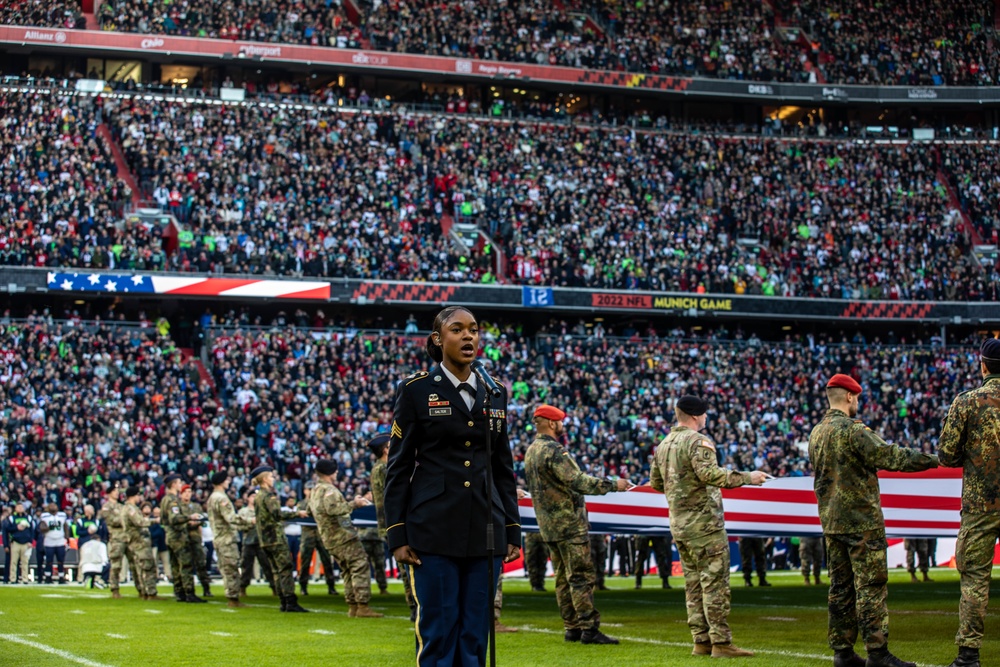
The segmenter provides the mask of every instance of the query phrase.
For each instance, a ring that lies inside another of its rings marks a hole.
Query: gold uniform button
[[[473,421],[469,421],[468,424],[469,427],[473,427],[474,426],[474,422]]]
[[[466,460],[464,463],[465,467],[470,467],[471,463],[470,461]]]
[[[471,446],[471,441],[466,441],[465,446],[467,447]]]
[[[469,481],[466,481],[464,484],[465,487],[470,487],[471,485]]]

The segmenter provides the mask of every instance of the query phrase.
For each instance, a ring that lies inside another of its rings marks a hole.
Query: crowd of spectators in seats
[[[69,513],[89,502],[98,506],[110,482],[139,484],[148,498],[157,498],[163,476],[176,471],[202,489],[212,471],[228,470],[236,492],[249,483],[247,472],[264,461],[277,467],[280,495],[299,498],[317,459],[331,457],[340,463],[339,485],[348,497],[367,491],[371,461],[364,444],[374,433],[389,432],[395,383],[403,376],[427,366],[423,337],[413,329],[372,330],[300,328],[328,322],[320,312],[313,317],[301,311],[284,323],[257,328],[232,318],[205,340],[206,372],[174,345],[167,325],[73,320],[54,323],[48,312],[22,320],[2,319],[0,337],[0,502],[56,503]],[[866,388],[861,417],[887,439],[932,452],[951,396],[979,384],[976,342],[949,346],[887,336],[885,340],[832,332],[766,342],[741,330],[675,331],[604,330],[601,323],[554,322],[538,332],[485,324],[483,355],[509,392],[508,428],[518,476],[523,476],[522,457],[533,436],[530,416],[536,404],[548,401],[568,410],[567,443],[583,469],[596,476],[625,475],[634,480],[647,477],[652,450],[673,423],[673,401],[685,392],[706,395],[713,409],[707,426],[727,465],[746,470],[759,468],[780,476],[810,474],[805,445],[811,428],[826,410],[822,384],[833,372],[850,372]]]
[[[876,145],[861,141],[809,141],[519,123],[497,123],[462,117],[284,108],[273,105],[218,105],[131,98],[105,100],[103,113],[144,193],[183,222],[178,253],[166,254],[154,228],[129,222],[114,227],[111,202],[127,194],[107,172],[114,168],[99,140],[88,138],[93,120],[80,102],[12,93],[0,98],[8,114],[2,147],[27,158],[4,165],[10,202],[3,229],[17,238],[0,249],[7,263],[47,266],[473,282],[494,282],[489,255],[461,256],[438,224],[443,214],[478,223],[507,255],[506,280],[513,283],[759,295],[861,299],[996,300],[993,285],[970,255],[970,239],[938,176],[939,160],[947,167],[956,145]],[[79,122],[15,124],[14,118],[54,119],[80,114]],[[55,192],[44,190],[57,161],[62,169]],[[972,215],[988,214],[987,207],[971,208]],[[27,173],[23,165],[42,165]]]
[[[0,25],[21,25],[53,28],[76,29],[84,29],[86,25],[86,20],[78,0],[35,0],[27,2],[22,0],[0,0]]]
[[[340,3],[327,0],[307,0],[290,4],[266,0],[191,1],[168,3],[152,3],[141,0],[104,0],[97,15],[102,30],[264,42],[347,48],[360,48],[360,30],[349,22]]]
[[[997,86],[1000,61],[995,48],[994,3],[990,0],[909,0],[887,3],[871,3],[858,0],[777,0],[778,12],[792,25],[801,26],[822,50],[820,68],[829,82],[868,85],[936,86],[943,85],[970,86]]]
[[[620,0],[549,0],[478,2],[463,0],[362,0],[356,26],[337,0],[308,0],[290,5],[274,2],[196,0],[160,4],[143,0],[106,0],[98,8],[97,19],[103,30],[347,48],[360,48],[532,64],[738,80],[873,85],[936,86],[996,86],[1000,59],[994,47],[994,6],[992,0],[921,0],[876,4],[850,0],[776,0],[774,7],[759,0],[713,0],[705,3],[627,2]],[[46,3],[0,3],[0,23],[83,29],[87,24],[76,0],[54,1]]]

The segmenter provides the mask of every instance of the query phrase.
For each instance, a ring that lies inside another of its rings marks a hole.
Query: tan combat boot
[[[358,605],[354,604],[350,604],[349,607],[348,616],[352,618],[357,617]]]
[[[373,610],[366,604],[360,604],[355,608],[353,617],[360,618],[382,618],[384,615]]]
[[[230,608],[245,608],[249,605],[243,604],[245,603],[240,602],[238,598],[229,598],[226,605]]]
[[[514,633],[519,632],[519,629],[507,626],[498,621],[496,621],[494,625],[494,629],[495,633]]]
[[[694,642],[693,649],[691,655],[694,656],[708,656],[712,655],[712,644],[709,642]]]
[[[726,658],[751,657],[755,654],[751,651],[739,648],[731,643],[727,644],[714,644],[712,647],[712,658]]]
[[[118,590],[113,590],[112,593],[112,598],[115,599],[119,599],[122,597],[121,596]]]

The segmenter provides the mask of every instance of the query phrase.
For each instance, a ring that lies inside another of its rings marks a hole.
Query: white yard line
[[[40,651],[54,655],[63,659],[69,661],[89,667],[111,667],[110,665],[90,660],[86,658],[43,644],[23,638],[22,636],[10,634],[0,634],[0,639],[27,646]]]

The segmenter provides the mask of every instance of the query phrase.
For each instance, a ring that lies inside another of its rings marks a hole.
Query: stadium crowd
[[[150,501],[162,496],[162,477],[177,471],[203,492],[213,471],[228,470],[236,493],[249,484],[247,473],[263,461],[277,467],[279,495],[299,499],[318,459],[332,456],[340,465],[339,484],[346,497],[367,492],[371,463],[364,442],[390,428],[395,384],[401,377],[427,366],[422,337],[396,329],[375,331],[305,329],[289,324],[256,328],[225,320],[205,345],[210,379],[174,345],[166,327],[79,320],[56,322],[46,313],[21,320],[3,318],[0,342],[0,458],[4,482],[0,503],[56,504],[72,516],[89,503],[99,508],[110,483],[138,484]],[[832,332],[766,343],[753,335],[720,327],[694,338],[691,331],[609,331],[579,323],[556,322],[531,336],[517,328],[486,325],[483,354],[509,389],[509,430],[517,474],[523,477],[523,455],[532,438],[530,415],[535,405],[546,401],[568,409],[567,439],[582,468],[597,476],[647,477],[652,450],[673,422],[673,401],[686,391],[708,396],[713,410],[708,428],[727,464],[744,470],[759,468],[780,476],[810,474],[805,448],[809,430],[826,409],[819,387],[833,371],[854,374],[866,387],[862,418],[887,439],[932,451],[951,395],[978,384],[975,345],[946,347],[890,337],[885,341]]]
[[[823,51],[820,67],[829,82],[868,85],[944,86],[996,86],[1000,62],[993,46],[995,4],[987,0],[917,0],[878,4],[846,0],[778,0],[777,9],[790,24],[802,26]]]
[[[618,0],[589,0],[480,3],[455,0],[367,0],[360,3],[360,25],[354,25],[339,2],[308,0],[289,6],[274,2],[257,3],[192,0],[181,3],[150,3],[139,0],[109,0],[99,5],[97,18],[102,30],[379,50],[583,68],[754,81],[816,82],[816,68],[825,82],[841,84],[924,86],[995,86],[1000,62],[992,47],[994,6],[989,0],[910,2],[874,5],[843,0],[780,0],[772,6],[757,0],[697,3],[622,2]],[[6,3],[0,7],[1,23],[82,29],[87,24],[77,1],[55,1],[39,3]],[[811,44],[792,29],[786,38],[777,26],[803,29]]]

